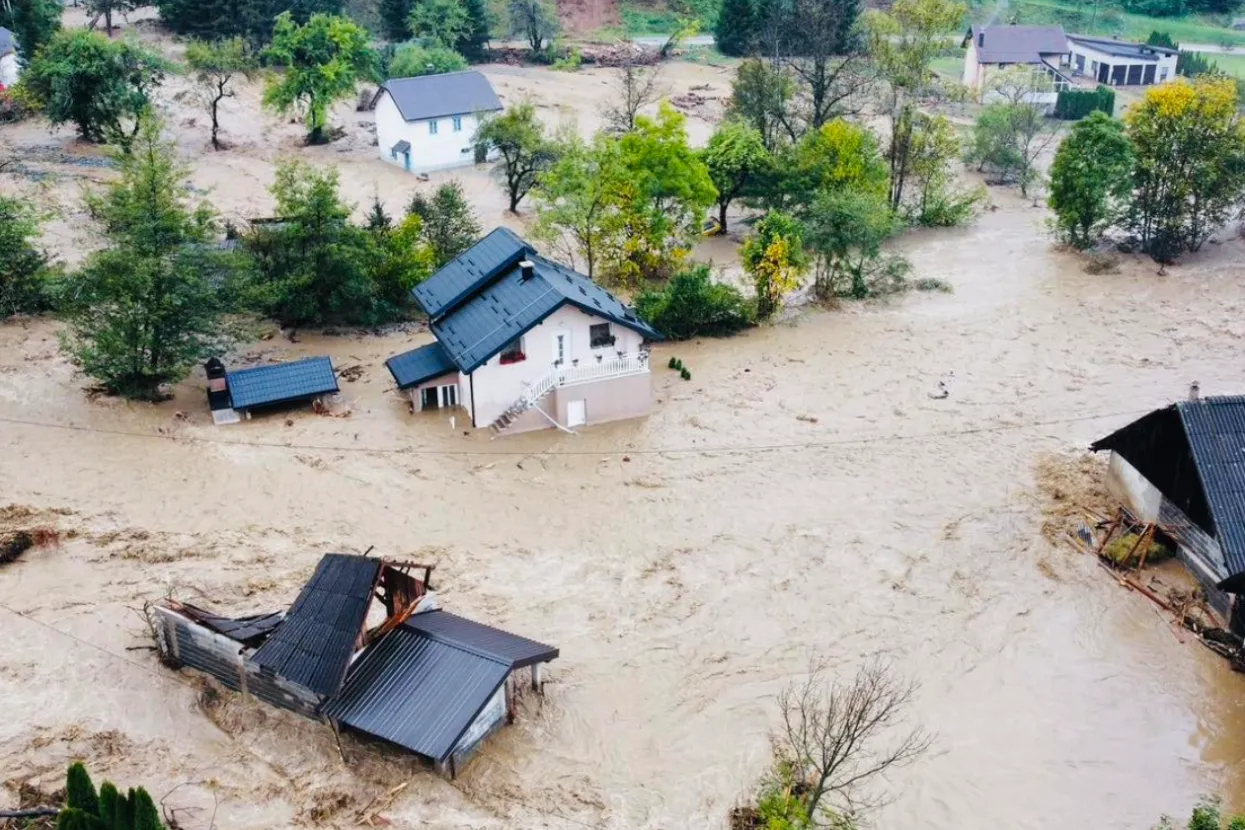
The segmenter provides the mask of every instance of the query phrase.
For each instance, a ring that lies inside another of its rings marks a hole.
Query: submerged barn
[[[530,666],[533,685],[540,688],[540,665],[558,657],[558,649],[438,609],[429,584],[432,568],[347,554],[326,554],[288,611],[231,619],[169,598],[151,608],[151,621],[163,661],[204,671],[232,689],[311,718],[328,719],[333,725],[393,743],[425,758],[442,774],[454,777],[486,737],[510,720],[518,682],[514,672]],[[368,618],[374,599],[384,606],[384,620],[369,628]]]
[[[1110,478],[1112,486],[1140,520],[1155,524],[1176,543],[1179,556],[1204,587],[1210,605],[1238,633],[1245,629],[1245,613],[1235,595],[1245,593],[1245,396],[1223,396],[1179,402],[1145,416],[1091,445],[1093,451],[1110,451]]]
[[[339,393],[339,385],[329,357],[314,357],[288,362],[233,371],[227,371],[222,361],[214,356],[204,365],[208,381],[208,400],[216,425],[237,423],[243,418],[250,418],[253,410],[315,401],[325,396]]]

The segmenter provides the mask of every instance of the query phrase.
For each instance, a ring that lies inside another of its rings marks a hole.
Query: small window
[[[525,361],[526,357],[522,347],[522,339],[518,338],[505,346],[500,354],[500,363],[503,365]]]
[[[591,348],[601,348],[614,345],[615,339],[611,332],[611,328],[609,323],[603,323],[590,325],[590,344]]]
[[[461,116],[453,116],[452,123],[454,132],[460,132],[462,129],[462,120]]]
[[[438,134],[438,121],[434,119],[429,121],[429,134],[434,135]]]

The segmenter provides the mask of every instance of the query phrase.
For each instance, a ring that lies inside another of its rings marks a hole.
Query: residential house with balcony
[[[497,228],[413,290],[414,299],[428,315],[435,342],[391,358],[386,364],[400,389],[410,396],[414,411],[461,407],[474,427],[513,432],[555,427],[564,429],[646,415],[652,400],[648,346],[662,337],[625,304],[585,276],[539,255],[532,246],[507,229]]]

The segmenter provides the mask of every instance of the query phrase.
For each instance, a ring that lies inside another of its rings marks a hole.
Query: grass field
[[[932,70],[945,78],[958,80],[962,77],[964,66],[964,58],[962,50],[959,54],[950,56],[945,56],[934,59],[931,64]]]
[[[1004,10],[997,12],[1000,21],[1028,24],[1059,23],[1072,33],[1115,35],[1132,40],[1145,40],[1154,29],[1167,32],[1178,42],[1220,45],[1245,45],[1245,32],[1238,32],[1216,24],[1213,20],[1192,16],[1177,18],[1160,18],[1124,12],[1107,0],[1076,2],[1069,0],[1009,0]],[[996,3],[988,2],[975,5],[972,14],[974,20],[986,20],[995,14]]]

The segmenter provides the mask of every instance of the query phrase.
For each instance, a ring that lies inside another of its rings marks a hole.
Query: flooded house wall
[[[466,399],[463,392],[469,392],[464,379],[456,370],[418,384],[407,391],[416,412],[421,411],[423,391],[427,389],[438,389],[438,403],[440,399],[439,388],[445,386],[457,386],[457,395],[458,405],[466,407]]]
[[[404,119],[389,93],[383,90],[375,110],[379,156],[391,164],[413,171],[425,171],[474,164],[474,139],[479,125],[475,114],[466,114],[409,122]],[[402,139],[410,143],[409,168],[404,154],[394,155],[391,148]]]
[[[650,411],[652,400],[652,375],[648,372],[640,374],[593,382],[560,387],[556,391],[556,416],[561,424],[569,424],[568,407],[572,401],[583,401],[587,425],[644,416]]]

